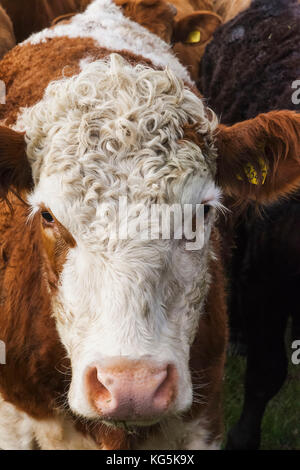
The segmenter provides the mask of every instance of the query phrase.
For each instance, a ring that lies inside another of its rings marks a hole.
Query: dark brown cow
[[[265,208],[261,214],[251,207],[236,216],[234,223],[234,247],[231,263],[231,287],[230,316],[231,341],[235,349],[247,355],[247,368],[245,382],[245,397],[241,417],[229,434],[228,449],[256,449],[260,446],[261,424],[266,406],[283,385],[288,373],[288,357],[291,353],[286,347],[286,334],[289,317],[292,321],[292,338],[297,341],[300,337],[300,314],[298,305],[300,274],[300,192],[296,191],[291,198],[286,198]],[[298,85],[300,57],[300,6],[298,0],[255,0],[248,9],[219,29],[205,54],[202,65],[203,91],[209,105],[222,116],[222,122],[226,125],[252,118],[259,113],[282,109],[289,109],[299,113],[300,107]]]

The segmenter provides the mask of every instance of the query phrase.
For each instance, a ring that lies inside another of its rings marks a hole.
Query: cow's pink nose
[[[101,417],[114,420],[129,421],[141,421],[154,419],[167,411],[176,398],[177,382],[177,374],[174,365],[158,365],[147,360],[135,361],[124,359],[112,359],[104,365],[100,363],[95,363],[88,368],[86,375],[86,382],[89,398],[92,405]]]

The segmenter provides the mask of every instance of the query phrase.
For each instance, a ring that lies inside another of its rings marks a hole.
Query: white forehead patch
[[[108,203],[111,207],[116,204],[121,196],[126,196],[131,204],[141,203],[147,205],[152,203],[189,202],[190,192],[187,187],[198,186],[198,193],[205,199],[202,189],[213,197],[214,193],[218,196],[214,183],[216,154],[212,145],[212,134],[218,124],[214,113],[207,112],[201,100],[197,97],[169,70],[157,71],[143,65],[132,66],[119,55],[113,54],[106,60],[96,61],[86,65],[79,75],[52,83],[48,86],[43,100],[31,108],[23,110],[16,127],[26,131],[28,159],[31,164],[35,186],[30,202],[36,208],[43,203],[47,205],[58,219],[75,235],[81,236],[86,229],[91,237],[94,229],[98,239],[101,222],[99,210],[101,204]],[[207,142],[205,153],[193,142],[184,140],[184,126],[196,122],[203,140]]]

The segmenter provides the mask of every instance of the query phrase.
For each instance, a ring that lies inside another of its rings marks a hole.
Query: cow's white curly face
[[[53,311],[61,339],[71,360],[72,368],[72,381],[68,397],[73,412],[90,419],[99,417],[86,390],[85,373],[91,364],[105,363],[107,358],[125,358],[137,361],[150,357],[157,364],[171,364],[177,375],[175,397],[161,415],[177,414],[191,407],[193,393],[189,368],[189,355],[210,282],[208,263],[213,254],[209,241],[211,227],[214,221],[219,192],[214,183],[216,154],[210,137],[218,124],[215,116],[204,108],[203,103],[170,71],[157,71],[143,65],[132,66],[119,55],[113,53],[108,59],[85,64],[79,75],[50,84],[42,101],[31,108],[23,111],[18,122],[18,128],[26,130],[28,146],[27,151],[33,174],[35,187],[29,199],[34,213],[44,204],[71,234],[77,245],[69,250],[60,276],[57,290],[53,300]],[[144,240],[138,237],[121,240],[113,235],[117,217],[120,224],[134,225],[140,208],[149,208],[153,203],[179,204],[205,202],[213,207],[205,223],[205,240],[203,250],[187,251],[184,240]],[[195,143],[184,139],[184,126],[196,122],[207,145],[204,153]],[[126,197],[128,202],[128,215],[118,215],[119,197]]]

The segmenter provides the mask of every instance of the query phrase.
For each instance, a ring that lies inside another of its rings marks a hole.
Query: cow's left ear
[[[220,125],[216,134],[216,139],[219,157],[217,175],[219,184],[225,192],[239,202],[256,201],[263,204],[273,201],[280,197],[290,194],[300,187],[300,114],[292,111],[275,111],[264,114],[260,114],[256,118],[239,123],[230,127]]]
[[[25,138],[24,134],[15,131],[5,126],[0,126],[0,199],[6,199],[8,191],[11,189],[15,190],[19,195],[22,191],[31,189],[33,183],[32,178],[31,168],[27,158]]]
[[[220,26],[222,22],[221,18],[216,14],[210,11],[197,11],[177,21],[176,21],[174,29],[172,41],[173,43],[180,42],[189,45],[198,45],[203,44],[210,40],[216,28]]]

